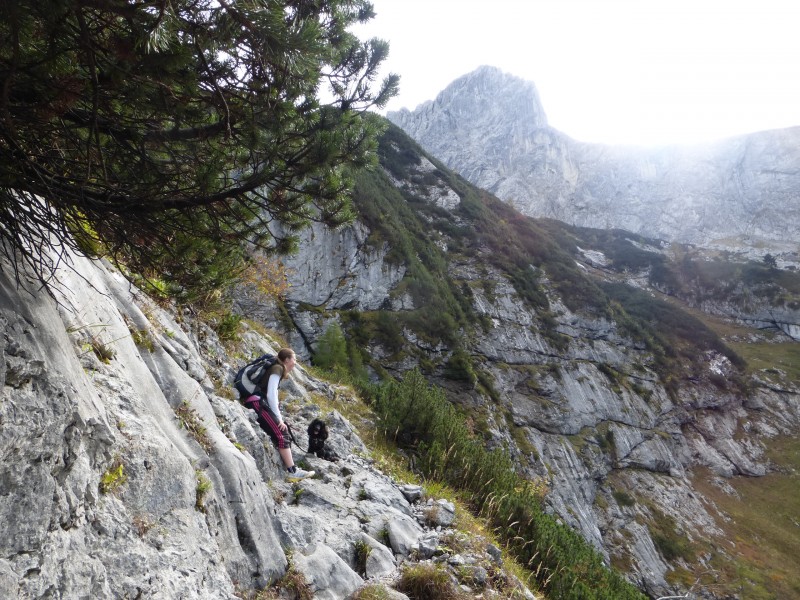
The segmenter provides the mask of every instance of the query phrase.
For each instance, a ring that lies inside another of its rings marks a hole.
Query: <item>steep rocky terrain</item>
[[[550,127],[534,85],[490,67],[483,67],[451,83],[435,100],[422,104],[412,112],[405,109],[387,116],[432,154],[476,185],[489,191],[531,216],[555,218],[570,224],[591,227],[617,228],[669,241],[686,242],[757,258],[769,253],[780,258],[781,264],[799,266],[800,254],[800,128],[762,132],[695,146],[619,147],[581,143]]]
[[[340,324],[372,372],[400,373],[418,365],[468,413],[493,446],[509,447],[524,474],[547,481],[549,510],[574,527],[653,597],[686,592],[705,573],[702,597],[733,597],[748,586],[732,573],[739,557],[731,543],[731,521],[697,485],[698,478],[724,493],[735,494],[729,479],[763,476],[775,468],[764,452],[772,439],[796,435],[800,424],[800,393],[793,375],[777,367],[747,373],[741,359],[698,320],[670,302],[664,292],[687,299],[678,279],[655,279],[676,247],[624,233],[604,241],[600,232],[566,227],[554,222],[533,223],[455,176],[391,127],[381,144],[382,168],[362,179],[355,193],[361,217],[356,225],[335,232],[316,228],[306,233],[299,253],[285,261],[292,287],[281,312],[271,314],[256,297],[240,297],[239,310],[259,317],[284,333],[308,357],[331,322]],[[753,341],[790,344],[800,322],[800,290],[793,284],[761,295],[739,281],[739,301],[729,294],[732,321],[760,323],[758,315],[781,312],[780,326],[771,321],[769,333],[750,329]]]
[[[306,360],[311,357],[326,329],[336,321],[347,334],[353,354],[373,378],[419,367],[431,381],[442,386],[489,447],[508,449],[521,473],[548,486],[547,509],[586,538],[651,597],[689,592],[707,598],[745,598],[751,590],[790,599],[799,584],[793,569],[754,563],[740,548],[747,533],[719,504],[736,501],[738,478],[793,477],[768,454],[773,442],[796,435],[800,424],[800,397],[795,364],[749,365],[684,307],[714,307],[736,321],[770,329],[737,329],[741,348],[788,345],[800,324],[797,281],[758,264],[745,279],[742,262],[719,292],[700,284],[703,277],[722,285],[726,278],[702,271],[681,248],[631,234],[613,235],[529,219],[453,174],[391,126],[381,143],[381,167],[360,176],[354,195],[360,220],[335,232],[315,227],[305,233],[300,252],[285,261],[292,288],[278,307],[243,287],[237,302],[239,311],[283,334]],[[230,598],[246,596],[287,574],[301,574],[318,598],[345,598],[366,583],[394,582],[405,560],[432,557],[477,596],[500,580],[529,597],[508,575],[498,576],[502,555],[487,539],[461,545],[448,525],[453,508],[438,497],[418,500],[419,489],[389,479],[373,465],[352,424],[341,416],[352,403],[347,390],[319,381],[300,368],[287,390],[287,407],[302,446],[304,424],[320,413],[331,423],[339,464],[305,457],[321,477],[294,485],[283,480],[276,455],[248,412],[229,397],[233,366],[278,344],[259,327],[248,329],[233,354],[194,313],[156,305],[105,265],[74,258],[73,269],[60,269],[52,297],[17,287],[7,270],[0,280],[3,360],[0,364],[0,516],[0,593],[3,597]],[[791,537],[799,514],[780,509],[770,516]],[[766,537],[759,540],[761,552],[774,551]],[[684,270],[673,271],[676,256]]]
[[[309,376],[301,366],[287,385],[285,407],[300,443],[305,445],[304,425],[315,416],[324,416],[331,429],[330,446],[343,458],[336,464],[293,450],[318,473],[315,478],[293,484],[284,480],[276,453],[248,410],[231,399],[230,378],[241,357],[230,355],[213,331],[193,314],[159,306],[133,288],[107,265],[62,255],[73,268],[62,267],[52,283],[54,295],[26,292],[5,272],[0,274],[0,351],[0,598],[57,598],[199,598],[218,599],[250,598],[271,583],[284,581],[286,590],[305,588],[318,599],[342,599],[369,584],[385,597],[406,598],[388,587],[408,560],[435,560],[475,596],[503,584],[506,597],[535,598],[516,579],[503,571],[501,550],[484,537],[466,537],[451,528],[457,508],[445,499],[423,497],[421,487],[394,481],[378,470],[352,425],[335,409],[355,402],[347,391]],[[244,357],[276,349],[273,339],[248,329],[238,350]],[[23,287],[36,290],[34,282],[22,276]]]

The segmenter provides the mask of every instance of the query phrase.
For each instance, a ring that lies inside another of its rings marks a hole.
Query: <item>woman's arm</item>
[[[277,416],[279,426],[283,421],[279,407],[278,398],[278,386],[282,377],[278,374],[274,373],[269,376],[267,387],[267,400],[270,410]]]

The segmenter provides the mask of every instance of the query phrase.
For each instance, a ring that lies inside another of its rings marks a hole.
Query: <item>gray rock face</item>
[[[359,539],[363,543],[369,547],[369,553],[365,562],[365,575],[367,579],[379,578],[390,574],[396,569],[396,561],[390,549],[367,534],[362,533]]]
[[[362,224],[357,224],[340,230],[331,230],[317,224],[302,233],[302,243],[306,250],[303,254],[286,257],[283,261],[285,266],[291,273],[291,286],[287,296],[288,301],[300,301],[320,306],[361,310],[374,310],[379,308],[388,292],[404,276],[404,267],[391,267],[384,261],[387,247],[374,250],[365,246],[369,232]]]
[[[691,481],[697,469],[708,468],[721,488],[725,477],[764,474],[768,463],[762,455],[764,438],[800,429],[800,390],[785,386],[757,385],[749,398],[736,397],[708,383],[714,377],[724,377],[730,367],[725,357],[712,353],[697,358],[697,383],[669,394],[652,368],[649,351],[625,336],[614,321],[572,312],[553,291],[548,294],[556,332],[569,342],[557,348],[544,334],[543,316],[527,306],[505,275],[486,262],[458,257],[449,261],[449,275],[459,288],[469,287],[473,311],[490,324],[471,340],[468,350],[491,381],[497,396],[484,404],[497,446],[510,447],[523,473],[547,482],[547,509],[578,531],[608,557],[623,557],[631,563],[630,576],[655,596],[680,593],[667,582],[667,574],[674,566],[663,559],[646,524],[664,513],[682,525],[677,535],[699,539],[721,536],[713,503],[704,501]],[[396,516],[386,522],[393,552],[402,556],[414,551],[426,557],[435,555],[436,538],[422,536],[403,508],[403,497],[358,483],[366,497],[383,497]],[[408,181],[393,181],[396,186],[446,210],[454,210],[457,204],[438,201],[452,196],[439,181],[426,190],[415,173]],[[302,309],[299,291],[289,313],[308,342],[323,332],[315,312]],[[400,373],[418,364],[407,355],[392,363],[391,353],[377,346],[369,350],[389,370]],[[386,310],[405,310],[394,296],[393,282],[387,279],[375,288],[385,290],[384,300],[373,294],[368,298]],[[323,260],[315,267],[325,272],[324,259],[302,244],[297,261]],[[377,525],[371,508],[361,507],[361,514],[370,517],[368,533],[377,539],[384,523]],[[756,323],[770,313],[740,312],[732,317]],[[639,501],[628,507],[619,497],[619,489],[631,490]],[[586,263],[603,267],[605,259],[600,253],[587,253]],[[425,347],[428,356],[446,359],[446,347]],[[403,332],[409,347],[421,347],[417,336],[409,330]],[[788,324],[797,322],[795,313],[772,316]],[[474,392],[459,390],[460,399],[478,396]],[[321,306],[332,311],[326,318],[334,318],[333,303]],[[438,111],[435,103],[424,110]],[[747,433],[740,426],[749,422]]]
[[[283,578],[289,566],[303,577],[316,598],[342,599],[366,583],[356,571],[354,544],[371,533],[366,576],[391,580],[399,575],[391,549],[377,541],[388,524],[402,518],[416,525],[407,531],[412,546],[426,530],[401,488],[364,458],[368,451],[351,426],[336,410],[324,415],[310,399],[310,392],[344,403],[341,390],[308,376],[300,366],[284,389],[286,412],[300,444],[307,444],[303,424],[315,416],[325,417],[331,432],[330,445],[343,458],[337,463],[306,457],[322,478],[292,484],[284,480],[279,458],[249,410],[227,397],[233,362],[207,326],[185,314],[180,321],[131,287],[111,267],[69,256],[73,269],[60,269],[54,300],[45,294],[32,295],[15,286],[6,265],[0,275],[0,457],[0,598],[135,598],[236,599]],[[276,349],[275,341],[248,331],[245,337],[253,355]]]
[[[238,450],[216,425],[214,390],[196,346],[163,311],[158,321],[148,321],[117,274],[85,261],[75,260],[75,271],[63,270],[56,293],[60,311],[48,296],[30,297],[3,278],[0,305],[4,321],[4,365],[11,365],[12,376],[4,379],[0,443],[4,455],[16,459],[4,461],[0,500],[4,547],[0,556],[12,578],[2,597],[36,598],[53,594],[63,597],[150,597],[235,598],[233,580],[257,586],[281,576],[287,558],[274,550],[279,542],[272,514],[274,503],[253,457]],[[183,430],[175,409],[180,409],[207,428],[209,452]],[[235,425],[253,430],[240,409],[230,415]],[[152,352],[135,346],[133,332],[152,341]],[[201,478],[211,486],[201,505],[197,493]]]
[[[298,234],[303,251],[282,259],[290,284],[286,297],[287,304],[292,307],[300,304],[339,309],[368,311],[380,309],[389,292],[405,275],[405,267],[401,265],[390,265],[384,259],[388,248],[373,248],[366,243],[370,231],[362,224],[357,223],[333,231],[317,223]],[[332,321],[322,314],[309,311],[293,311],[294,327],[287,335],[289,343],[302,359],[310,357],[311,340],[317,340]],[[256,291],[244,287],[236,291],[237,311],[277,329],[281,325],[276,318],[273,302],[259,295]]]
[[[474,184],[495,194],[529,216],[554,218],[578,226],[623,229],[651,237],[734,251],[755,258],[770,252],[784,265],[800,263],[800,127],[759,133],[696,146],[644,148],[579,143],[547,125],[545,114],[533,84],[484,66],[450,84],[435,100],[421,105],[412,112],[403,109],[386,116],[440,160]]]
[[[388,522],[387,527],[389,543],[394,553],[406,558],[417,545],[422,532],[422,527],[413,519],[409,517],[400,515]]]
[[[317,545],[310,554],[300,553],[294,553],[293,558],[294,564],[298,570],[305,575],[306,580],[310,585],[314,597],[323,600],[337,600],[349,597],[363,582],[360,576],[351,569],[347,563],[338,556],[328,547],[324,545]]]
[[[412,113],[406,109],[388,114],[388,118],[403,129],[433,155],[480,187],[494,192],[507,176],[514,176],[517,170],[529,165],[531,156],[547,149],[533,147],[532,142],[540,131],[549,127],[534,84],[510,77],[493,67],[482,67],[474,72],[455,81],[433,101],[423,103]],[[472,164],[467,164],[464,154],[469,148],[490,147],[487,153],[476,153]],[[518,154],[521,146],[527,149],[524,155]]]
[[[427,520],[436,527],[446,527],[452,524],[455,519],[455,507],[451,502],[444,500],[439,500],[435,502],[430,500],[426,512]]]

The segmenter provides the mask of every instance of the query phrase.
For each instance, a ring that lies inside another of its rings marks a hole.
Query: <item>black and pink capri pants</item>
[[[274,446],[279,449],[289,448],[289,440],[280,429],[278,425],[278,417],[267,407],[261,407],[260,395],[251,395],[245,399],[245,406],[255,411],[258,416],[258,422],[260,426],[269,436]]]

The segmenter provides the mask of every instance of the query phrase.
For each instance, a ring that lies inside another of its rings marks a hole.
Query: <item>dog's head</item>
[[[322,420],[317,418],[313,420],[310,424],[308,428],[308,433],[309,439],[326,440],[328,437],[328,428],[326,423]]]

